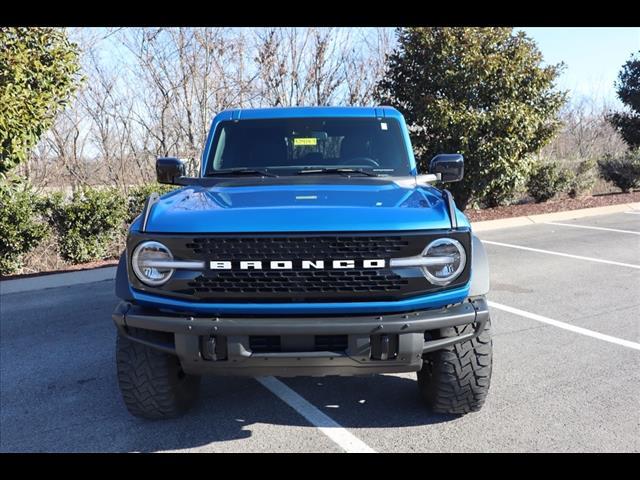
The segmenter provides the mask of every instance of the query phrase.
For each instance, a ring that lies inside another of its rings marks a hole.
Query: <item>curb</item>
[[[624,212],[632,210],[640,211],[640,202],[636,202],[589,208],[555,212],[549,213],[492,220],[471,223],[472,231],[478,232],[537,224],[563,220],[567,220],[607,214]]]
[[[0,293],[1,295],[53,288],[111,280],[115,278],[117,267],[99,267],[94,269],[46,275],[35,277],[0,281]]]

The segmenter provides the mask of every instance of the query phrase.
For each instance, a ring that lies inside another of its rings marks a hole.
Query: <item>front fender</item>
[[[116,281],[115,290],[116,296],[124,300],[129,301],[133,301],[133,296],[129,286],[128,276],[127,269],[127,260],[126,249],[121,255],[117,269],[116,276]]]
[[[479,238],[472,234],[472,261],[471,276],[470,297],[479,296],[488,294],[490,287],[490,276],[488,258],[484,246]]]

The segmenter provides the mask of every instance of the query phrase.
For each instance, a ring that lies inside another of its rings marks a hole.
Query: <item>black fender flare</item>
[[[490,275],[488,258],[484,246],[479,238],[472,233],[472,255],[471,278],[471,283],[469,296],[472,297],[484,295],[488,294],[490,287]]]
[[[115,286],[115,292],[116,296],[126,301],[133,301],[133,297],[130,289],[129,284],[127,264],[127,256],[126,250],[121,254],[116,273]]]

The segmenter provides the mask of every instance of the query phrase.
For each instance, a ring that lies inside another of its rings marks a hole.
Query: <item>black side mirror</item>
[[[462,180],[464,173],[464,160],[462,154],[438,154],[431,160],[429,168],[429,173],[434,174],[440,174],[441,178],[441,182],[456,182]]]
[[[185,176],[186,170],[185,164],[180,159],[171,157],[166,157],[156,159],[156,171],[158,183],[165,184],[176,184],[176,180],[181,177]]]

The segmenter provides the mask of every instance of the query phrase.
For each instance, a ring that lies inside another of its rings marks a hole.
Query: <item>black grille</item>
[[[376,237],[366,236],[315,236],[303,237],[265,237],[231,238],[195,238],[185,246],[197,257],[206,256],[212,258],[230,260],[247,260],[251,259],[270,260],[304,259],[325,258],[330,259],[353,258],[388,258],[401,251],[409,245],[409,241],[401,237],[385,236]]]
[[[320,270],[276,271],[222,271],[210,274],[210,276],[201,275],[187,285],[200,294],[221,293],[237,293],[258,294],[283,293],[294,294],[356,292],[393,292],[401,290],[409,281],[387,270],[366,270]]]
[[[137,233],[129,236],[127,249],[130,253],[143,240],[157,240],[167,245],[176,260],[204,260],[206,266],[212,261],[232,261],[232,269],[176,270],[168,282],[160,287],[150,287],[138,282],[129,265],[129,277],[134,288],[148,292],[199,302],[236,303],[270,303],[377,301],[393,301],[444,289],[428,282],[419,268],[390,268],[390,259],[420,255],[429,242],[444,235],[458,239],[467,250],[467,266],[458,279],[444,288],[456,288],[469,280],[470,252],[470,235],[468,231],[430,231],[426,232],[402,232],[394,235],[387,232],[342,234],[338,233],[245,234],[241,235],[224,234],[212,235],[143,234]],[[241,270],[239,266],[241,261],[269,262],[274,260],[293,261],[293,268],[277,270],[268,268]],[[386,268],[364,268],[363,259],[384,259]],[[332,268],[332,260],[353,259],[355,268]],[[327,268],[302,268],[301,260],[324,261]]]

